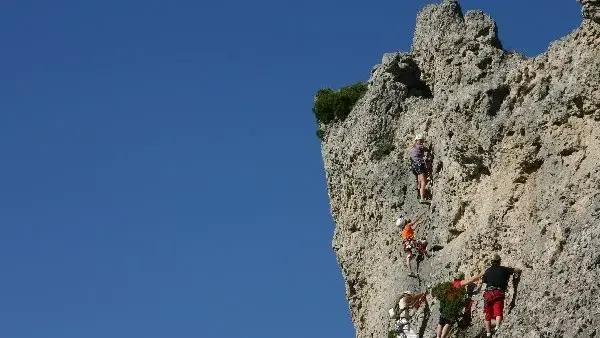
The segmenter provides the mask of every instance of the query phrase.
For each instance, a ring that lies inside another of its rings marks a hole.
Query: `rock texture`
[[[358,337],[386,337],[392,325],[386,311],[404,289],[426,290],[427,286],[446,280],[457,270],[472,274],[483,271],[491,254],[498,251],[503,257],[503,264],[523,268],[523,274],[514,307],[507,316],[500,337],[600,337],[600,29],[599,18],[600,0],[582,0],[584,20],[579,28],[550,46],[547,52],[532,59],[503,50],[494,21],[479,10],[463,13],[457,1],[448,1],[426,7],[419,13],[411,53],[387,53],[371,73],[368,91],[345,121],[327,126],[322,148],[332,214],[336,224],[333,246],[346,282],[346,292]],[[400,231],[393,223],[399,214],[413,216],[425,211],[426,220],[416,233],[445,248],[420,265],[419,279],[408,277],[403,262]],[[435,152],[430,188],[432,193],[432,205],[418,205],[415,180],[409,168],[408,153],[415,133],[425,133]],[[424,311],[414,321],[423,336],[432,337],[437,320],[436,303],[429,302],[431,313]],[[457,337],[476,337],[482,328],[481,297],[476,295],[476,316],[470,329],[452,333]]]
[[[598,0],[578,0],[583,6],[582,13],[584,17],[585,18],[593,20],[597,22],[600,22],[600,1]]]

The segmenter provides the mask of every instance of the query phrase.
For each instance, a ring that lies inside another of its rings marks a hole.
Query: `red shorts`
[[[497,299],[491,302],[488,302],[484,304],[485,321],[489,321],[498,317],[503,317],[504,302],[504,298],[500,298],[502,299]]]

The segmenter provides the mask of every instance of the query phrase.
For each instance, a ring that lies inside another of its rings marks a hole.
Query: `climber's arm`
[[[418,224],[421,220],[421,219],[424,215],[424,213],[422,213],[422,214],[418,216],[415,220],[410,223],[409,226],[411,226],[414,230]]]
[[[484,274],[479,274],[474,276],[473,276],[467,279],[463,280],[460,282],[461,286],[465,286],[478,280],[480,280],[483,275]]]
[[[513,280],[517,279],[518,280],[520,278],[522,270],[518,268],[513,268]]]

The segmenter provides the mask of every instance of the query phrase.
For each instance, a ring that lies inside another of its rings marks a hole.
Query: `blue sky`
[[[232,1],[136,0],[74,1],[4,0],[0,5],[0,153],[0,291],[0,338],[196,338],[231,337],[258,338],[353,337],[341,275],[330,246],[333,231],[319,146],[311,110],[313,93],[320,87],[337,87],[367,78],[369,71],[385,52],[409,49],[416,12],[427,1]],[[496,18],[504,46],[532,56],[543,51],[549,43],[579,25],[579,5],[573,1],[471,1],[462,1],[464,9],[482,7]]]

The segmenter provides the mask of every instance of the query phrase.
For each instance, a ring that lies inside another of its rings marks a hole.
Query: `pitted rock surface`
[[[583,16],[588,19],[593,20],[597,22],[600,22],[600,0],[577,0],[583,5],[582,12]]]
[[[501,253],[504,264],[524,269],[513,309],[505,312],[506,317],[499,337],[600,337],[600,159],[600,29],[597,0],[582,0],[585,20],[572,33],[551,45],[546,53],[531,59],[503,50],[494,20],[478,10],[463,14],[456,0],[428,6],[419,13],[411,53],[388,53],[372,71],[368,90],[345,121],[327,126],[322,148],[332,215],[336,224],[333,246],[346,283],[346,292],[357,337],[386,337],[393,324],[386,313],[403,290],[425,291],[427,287],[448,280],[457,269],[469,275],[484,271],[490,254]],[[419,278],[408,277],[401,245],[400,231],[393,223],[400,213],[412,217],[425,211],[425,223],[417,229],[418,236],[444,248],[420,265]],[[408,154],[415,133],[423,133],[434,149],[433,174],[429,185],[432,195],[431,205],[418,204],[415,179],[410,170]],[[433,337],[437,318],[437,304],[429,299],[430,313],[422,310],[412,321],[423,337]],[[482,298],[477,295],[472,328],[452,333],[454,337],[477,337],[482,328]],[[510,287],[507,299],[512,299],[514,291]]]

